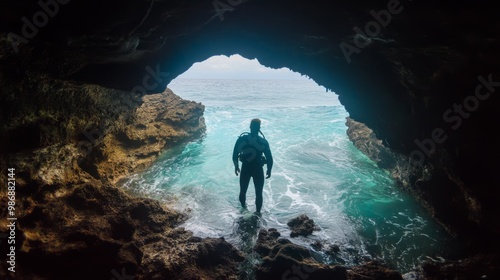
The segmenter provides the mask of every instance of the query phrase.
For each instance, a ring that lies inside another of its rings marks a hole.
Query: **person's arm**
[[[266,148],[264,151],[264,152],[266,159],[267,168],[266,175],[266,179],[270,178],[271,177],[271,173],[273,165],[273,159],[271,151],[268,143],[267,142]]]
[[[238,156],[239,152],[238,149],[240,138],[236,141],[233,151],[232,160],[234,165],[235,171],[236,176],[238,176],[240,172],[239,164],[238,160]]]

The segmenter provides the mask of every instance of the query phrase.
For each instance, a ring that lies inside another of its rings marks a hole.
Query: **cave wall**
[[[0,74],[2,110],[2,160],[14,157],[17,152],[31,152],[51,145],[75,140],[93,120],[92,103],[95,98],[80,93],[60,95],[61,83],[70,83],[76,87],[100,86],[137,98],[145,94],[162,92],[171,80],[194,64],[213,55],[238,53],[248,58],[258,58],[259,62],[270,67],[287,67],[310,77],[320,84],[336,92],[353,120],[366,124],[386,147],[408,158],[407,188],[422,197],[423,203],[440,207],[441,211],[432,214],[452,232],[470,244],[471,248],[482,244],[484,249],[500,232],[499,219],[495,216],[500,201],[497,190],[500,174],[495,170],[500,153],[493,131],[500,125],[497,114],[500,75],[498,54],[500,22],[489,2],[485,1],[346,1],[145,1],[60,1],[51,1],[54,14],[30,30],[27,21],[34,23],[34,15],[44,9],[35,1],[5,2],[1,4],[0,35]],[[47,122],[39,116],[31,117],[32,112],[46,110],[59,112],[60,99],[77,104],[81,111],[70,110]],[[80,123],[73,131],[66,123]],[[19,36],[13,44],[13,33]],[[98,121],[110,119],[103,115]],[[104,109],[104,114],[113,111]]]

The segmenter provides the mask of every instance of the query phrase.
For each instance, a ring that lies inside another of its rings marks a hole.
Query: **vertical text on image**
[[[8,168],[7,185],[8,183],[7,194],[8,201],[7,206],[7,217],[8,239],[7,243],[11,246],[8,246],[8,252],[7,256],[8,270],[11,272],[15,272],[16,262],[16,222],[17,220],[15,212],[16,202],[16,187],[15,168]]]

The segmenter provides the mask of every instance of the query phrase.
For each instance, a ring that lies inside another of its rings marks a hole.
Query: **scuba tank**
[[[261,157],[262,166],[265,166],[263,165],[267,164],[267,160],[265,156],[263,154]],[[238,157],[239,161],[242,162],[243,162],[242,156],[243,152],[239,152]],[[250,135],[250,133],[246,132],[242,133],[238,138],[238,139],[246,135]],[[261,134],[263,138],[264,139],[265,139],[265,135],[259,130],[259,134]]]

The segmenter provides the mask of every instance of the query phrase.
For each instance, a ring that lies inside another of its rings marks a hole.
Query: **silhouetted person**
[[[273,164],[273,160],[268,141],[263,137],[259,136],[259,132],[264,136],[260,131],[261,119],[253,119],[250,124],[250,133],[243,133],[237,140],[234,147],[232,159],[234,164],[236,177],[240,172],[240,190],[239,199],[243,208],[246,208],[246,194],[249,184],[250,178],[253,178],[253,182],[255,187],[256,199],[256,212],[260,213],[262,207],[263,199],[262,195],[264,183],[264,176],[263,165],[267,163],[266,179],[271,177],[271,172]],[[241,170],[240,171],[238,160],[242,162]]]

